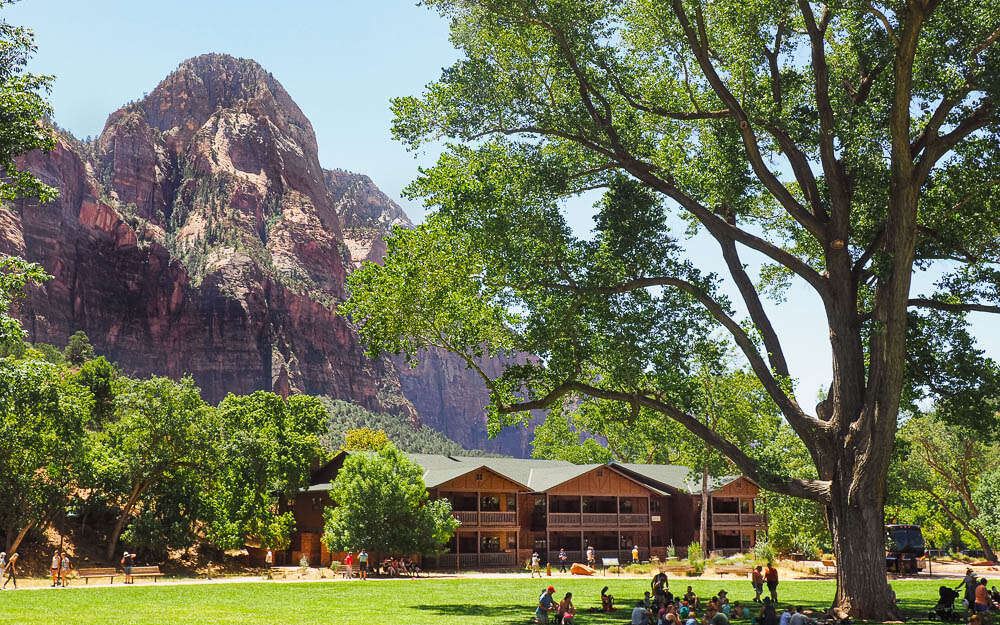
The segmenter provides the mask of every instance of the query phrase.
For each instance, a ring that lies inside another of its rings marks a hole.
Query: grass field
[[[549,581],[518,579],[425,579],[322,583],[243,583],[176,585],[156,584],[115,587],[8,591],[0,593],[0,623],[78,625],[150,625],[183,624],[224,625],[253,623],[299,625],[437,625],[454,623],[464,625],[504,625],[529,623],[537,597]],[[572,591],[579,613],[578,624],[620,624],[628,622],[629,609],[649,586],[646,580],[621,580],[612,577],[592,579],[552,578],[558,597]],[[936,600],[939,580],[892,582],[901,605],[913,624],[922,621]],[[786,581],[779,586],[780,603],[790,602],[821,611],[829,606],[834,590],[833,581]],[[671,590],[682,592],[689,582],[700,596],[708,597],[725,587],[732,601],[743,601],[753,597],[748,580],[691,580],[671,579]],[[600,588],[606,583],[622,609],[614,614],[587,613],[588,608],[599,606]]]

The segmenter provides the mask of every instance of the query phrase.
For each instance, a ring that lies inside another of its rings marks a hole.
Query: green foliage
[[[75,366],[80,366],[95,357],[94,350],[89,340],[89,338],[84,331],[78,330],[71,335],[64,351],[64,356],[66,361]]]
[[[764,565],[776,561],[777,557],[777,552],[772,546],[769,540],[757,540],[753,547],[752,553],[755,564]]]
[[[974,524],[988,539],[994,545],[1000,544],[1000,468],[996,468],[989,473],[982,476],[973,493],[973,502],[980,512],[978,517],[974,520]]]
[[[44,184],[29,172],[20,170],[14,162],[16,157],[34,150],[48,150],[55,146],[54,132],[43,122],[52,115],[52,108],[45,98],[50,90],[53,77],[33,74],[24,70],[36,50],[33,31],[25,27],[12,25],[4,19],[0,19],[0,107],[3,131],[0,135],[0,167],[5,174],[0,183],[0,202],[21,198],[38,198],[43,204],[57,197],[58,191]],[[10,5],[17,0],[1,0],[0,9]],[[0,302],[0,310],[8,307]],[[6,333],[8,327],[1,330]],[[3,293],[7,288],[0,288]]]
[[[327,431],[321,438],[322,445],[329,452],[334,453],[342,448],[346,442],[347,432],[353,429],[365,428],[376,431],[384,431],[390,441],[403,451],[413,453],[474,456],[484,456],[495,455],[476,450],[467,450],[441,433],[425,425],[416,428],[405,422],[396,416],[371,412],[360,406],[341,400],[332,400],[323,396],[321,400],[328,413]]]
[[[216,412],[218,434],[212,439],[215,444],[213,464],[215,472],[213,488],[207,495],[214,514],[208,525],[207,536],[212,543],[224,548],[240,548],[250,539],[272,547],[285,548],[294,527],[294,517],[291,511],[278,515],[276,491],[291,499],[309,484],[311,462],[323,456],[318,437],[323,428],[326,415],[320,400],[306,396],[292,396],[287,401],[272,393],[259,391],[247,396],[229,395],[220,403]]]
[[[422,477],[424,471],[390,443],[377,451],[356,452],[349,455],[337,476],[330,494],[335,505],[324,512],[325,526],[324,540],[331,551],[368,549],[376,559],[381,555],[435,555],[441,551],[460,523],[451,515],[450,503],[445,499],[430,501]]]
[[[689,562],[693,564],[704,559],[704,556],[701,544],[696,541],[689,544],[688,549],[688,558]]]
[[[384,430],[372,430],[368,428],[358,428],[347,431],[342,449],[350,451],[378,451],[390,443],[390,442]]]
[[[37,343],[32,346],[32,350],[31,356],[59,366],[64,363],[64,357],[62,351],[50,344],[46,343]]]
[[[93,401],[89,391],[64,377],[57,366],[42,361],[2,359],[0,363],[0,497],[5,503],[0,508],[0,531],[4,531],[9,546],[19,533],[42,521],[65,504],[79,470],[85,439],[85,427]]]
[[[25,287],[30,284],[38,284],[51,278],[40,265],[15,256],[2,256],[0,260],[0,345],[16,344],[24,339],[25,335],[20,322],[9,314],[10,307],[16,299],[23,296]],[[3,32],[8,26],[0,19],[0,59],[3,53]],[[9,183],[0,182],[0,196],[10,191]],[[2,152],[5,138],[0,135],[0,167],[4,159]],[[0,84],[0,106],[5,97]],[[2,72],[0,72],[0,80],[2,80]]]
[[[114,381],[120,374],[114,365],[101,356],[83,363],[72,377],[76,382],[90,391],[94,399],[94,405],[91,412],[90,427],[99,429],[112,420],[115,408],[115,388]]]

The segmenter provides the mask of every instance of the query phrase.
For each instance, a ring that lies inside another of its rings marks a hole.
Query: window
[[[536,538],[534,542],[534,550],[540,553],[540,554],[546,550],[546,542],[545,538]]]
[[[500,511],[500,500],[499,496],[482,496],[480,502],[480,510],[482,511],[493,512]]]
[[[500,553],[500,537],[497,535],[483,535],[481,538],[481,547],[480,551],[484,553]]]
[[[544,508],[546,504],[546,500],[545,497],[536,497],[534,501],[534,505],[538,508]]]
[[[654,499],[650,501],[650,509],[651,513],[660,513],[662,510],[662,503],[659,499]]]
[[[481,473],[477,473],[475,477],[476,481],[482,481],[483,479],[483,474]]]
[[[620,506],[620,512],[623,513],[628,514],[633,512],[633,501],[630,499],[626,499],[624,500],[620,500],[619,504]]]
[[[311,500],[311,506],[313,511],[323,511],[325,507],[324,502],[324,498],[321,496],[314,496]]]
[[[596,473],[597,477],[603,477],[604,473],[603,470],[598,470]]]
[[[510,551],[514,551],[517,546],[517,536],[516,532],[507,532],[507,549]]]
[[[750,500],[746,499],[740,499],[740,512],[744,514],[750,514]]]
[[[513,494],[506,494],[506,501],[507,511],[516,511],[516,496]]]

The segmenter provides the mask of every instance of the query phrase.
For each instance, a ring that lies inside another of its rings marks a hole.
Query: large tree
[[[383,270],[371,265],[353,273],[348,310],[360,324],[371,351],[416,352],[434,344],[474,360],[481,352],[523,349],[539,358],[490,380],[494,429],[569,395],[584,395],[646,406],[679,421],[768,490],[813,500],[825,507],[838,565],[835,607],[855,618],[882,619],[894,612],[885,598],[883,512],[887,475],[901,404],[924,394],[946,407],[947,418],[988,429],[994,416],[981,398],[995,392],[995,365],[967,346],[966,314],[1000,312],[1000,233],[995,186],[1000,177],[999,0],[853,0],[832,4],[785,0],[428,0],[450,22],[453,41],[464,55],[420,96],[395,100],[395,134],[413,148],[444,137],[456,142],[410,188],[436,211],[424,228],[395,235]],[[717,435],[684,407],[682,388],[706,334],[720,329],[729,334],[782,414],[806,446],[817,471],[814,480],[772,473],[739,446]],[[832,384],[814,411],[799,403],[779,331],[761,300],[796,280],[822,304],[832,355]],[[720,294],[717,277],[700,273],[666,229],[671,215],[714,240],[742,315]],[[592,237],[574,238],[560,210],[562,198],[603,187]],[[940,278],[923,293],[914,287],[915,270]],[[746,262],[764,261],[756,283]]]
[[[423,479],[423,470],[390,442],[375,450],[351,452],[338,473],[330,493],[335,506],[327,508],[324,514],[325,524],[324,541],[331,551],[356,551],[364,549],[370,552],[374,563],[382,556],[436,555],[443,549],[459,524],[451,513],[451,506],[447,499],[430,500]]]

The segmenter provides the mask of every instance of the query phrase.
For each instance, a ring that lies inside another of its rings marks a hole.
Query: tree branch
[[[698,19],[698,33],[692,26],[685,12],[682,0],[673,0],[673,9],[684,31],[689,44],[702,71],[714,91],[733,114],[743,141],[745,152],[753,170],[764,186],[782,206],[786,212],[819,241],[825,243],[826,235],[824,227],[815,216],[803,208],[765,163],[747,114],[737,99],[724,83],[716,71],[709,54],[704,24],[699,12],[695,12]]]
[[[933,167],[941,157],[952,149],[961,141],[974,132],[986,126],[995,119],[996,108],[992,98],[987,97],[982,100],[977,108],[951,131],[944,135],[938,136],[936,132],[928,136],[924,153],[917,163],[913,175],[916,182],[921,183],[925,180]]]
[[[926,298],[912,298],[908,300],[908,307],[926,308],[955,313],[974,312],[981,312],[995,314],[1000,314],[1000,305],[993,305],[978,303],[952,303]]]
[[[549,402],[539,406],[539,400],[501,407],[500,412],[509,413],[545,407],[557,399],[574,391],[597,398],[630,403],[637,403],[672,418],[707,443],[725,455],[751,480],[770,490],[823,503],[830,502],[829,482],[794,478],[778,478],[764,472],[759,464],[726,438],[713,431],[695,417],[653,397],[657,394],[653,392],[628,393],[595,387],[581,382],[568,381],[558,386],[543,398]]]

